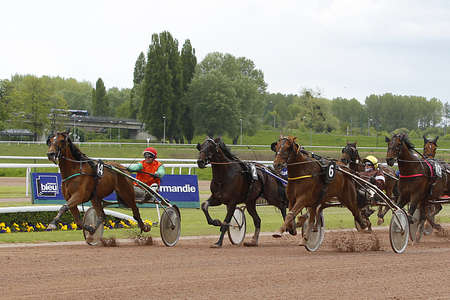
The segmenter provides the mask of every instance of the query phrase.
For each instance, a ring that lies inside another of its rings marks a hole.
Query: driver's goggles
[[[146,152],[145,154],[144,152],[144,157],[147,158],[155,158],[155,155],[152,153]]]

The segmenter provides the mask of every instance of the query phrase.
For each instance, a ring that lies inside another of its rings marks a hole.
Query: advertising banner
[[[161,184],[159,192],[164,198],[168,199],[171,203],[176,205],[181,208],[199,208],[200,205],[199,198],[198,182],[197,175],[165,175],[161,181]],[[58,173],[32,173],[31,179],[32,193],[32,203],[37,204],[63,204],[66,202],[61,190],[61,175]],[[117,199],[114,191],[113,193],[104,198],[104,200],[115,202]],[[140,206],[150,207],[155,205],[145,204]]]

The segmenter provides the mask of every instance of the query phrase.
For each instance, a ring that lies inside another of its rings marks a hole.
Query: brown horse
[[[71,140],[67,131],[50,136],[47,141],[48,149],[47,155],[50,160],[59,166],[62,179],[62,192],[67,203],[62,206],[56,216],[48,226],[48,229],[56,229],[56,223],[59,219],[67,210],[71,211],[76,223],[79,228],[84,228],[93,234],[98,226],[102,226],[103,221],[105,217],[102,204],[102,199],[116,190],[119,201],[126,206],[132,209],[134,218],[138,223],[141,230],[146,232],[150,230],[149,226],[143,223],[135,201],[135,195],[132,182],[127,178],[105,167],[103,174],[100,178],[96,170],[98,162],[89,158],[79,150],[79,149]],[[77,205],[89,201],[90,199],[99,219],[95,227],[89,226],[83,227]],[[121,170],[125,169],[120,164],[113,162],[107,163]]]
[[[341,161],[346,164],[349,168],[355,172],[363,172],[365,169],[358,151],[356,142],[352,143],[347,142],[346,146],[342,150]],[[380,168],[383,173],[385,177],[385,192],[387,196],[395,202],[397,202],[398,194],[398,179],[393,168],[386,166],[380,164]],[[378,219],[377,224],[380,225],[384,222],[384,218],[385,214],[389,211],[389,207],[384,207],[380,205],[378,208],[378,214],[377,212]]]
[[[337,170],[333,180],[328,183],[324,180],[324,174],[323,169],[318,160],[311,157],[295,142],[296,137],[282,137],[276,142],[271,145],[272,150],[277,153],[274,160],[274,167],[277,171],[287,166],[288,172],[287,196],[289,201],[289,210],[284,223],[279,230],[279,232],[274,233],[273,237],[281,237],[286,230],[295,231],[295,217],[300,213],[303,208],[308,208],[310,214],[308,231],[317,226],[316,216],[323,208],[327,206],[327,202],[333,198],[337,200],[351,211],[357,223],[361,229],[370,228],[370,222],[367,217],[363,216],[358,207],[355,187],[352,178]],[[304,237],[306,240],[307,234]]]
[[[261,197],[267,200],[268,204],[279,208],[284,219],[286,215],[287,200],[283,183],[283,179],[279,178],[276,174],[263,165],[255,164],[255,177],[252,176],[249,164],[241,161],[234,155],[230,151],[220,138],[213,139],[209,137],[201,144],[198,144],[199,156],[197,163],[200,168],[205,168],[210,163],[212,167],[211,196],[201,206],[209,225],[220,226],[221,233],[218,241],[212,247],[221,247],[223,242],[224,235],[227,230],[237,204],[244,203],[253,219],[255,231],[251,241],[243,243],[246,246],[257,246],[261,224],[261,220],[256,210],[256,200]],[[227,205],[227,212],[224,222],[212,219],[208,211],[208,206],[216,206],[223,204]]]
[[[439,136],[437,136],[433,139],[428,139],[424,134],[423,138],[424,140],[423,155],[426,159],[433,160],[435,159],[436,151],[438,146],[437,143]],[[425,225],[428,229],[427,223],[431,225],[431,223],[434,222],[435,217],[442,209],[442,205],[438,203],[431,205],[427,207],[426,212],[427,218],[427,222]],[[439,161],[443,167],[443,171],[447,172],[448,166],[446,162]],[[450,188],[448,185],[450,184],[450,180],[448,180],[447,187],[444,193],[448,195],[450,192]],[[433,222],[429,222],[430,218]],[[431,233],[431,229],[427,232]]]
[[[436,136],[434,139],[427,139],[425,135],[423,137],[424,141],[423,156],[426,158],[430,158],[434,159],[435,157],[436,152],[437,148],[437,141],[439,137],[440,136]]]
[[[409,202],[409,219],[410,223],[414,223],[412,216],[417,208],[421,209],[419,222],[424,222],[426,215],[426,210],[429,205],[427,200],[435,200],[439,199],[447,188],[447,175],[445,171],[440,174],[436,174],[436,170],[429,161],[419,156],[421,154],[416,151],[413,144],[409,140],[406,134],[394,134],[391,139],[386,137],[386,141],[388,145],[386,160],[389,165],[393,166],[395,160],[397,160],[400,173],[399,188],[400,195],[398,201],[400,208]],[[440,229],[440,225],[437,224],[429,218],[427,218],[433,228]]]

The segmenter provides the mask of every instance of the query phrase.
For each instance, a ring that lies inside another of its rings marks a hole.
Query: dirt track
[[[73,245],[10,248],[0,247],[0,259],[4,276],[1,298],[60,299],[109,299],[130,298],[153,299],[231,299],[238,297],[249,299],[306,299],[450,299],[450,242],[448,238],[433,236],[425,238],[423,243],[411,246],[402,255],[394,254],[390,248],[387,232],[378,232],[377,236],[381,242],[381,250],[358,253],[340,252],[332,246],[333,240],[349,233],[341,232],[327,232],[323,246],[318,252],[310,253],[298,245],[297,238],[285,238],[276,240],[269,236],[262,236],[258,249],[233,246],[227,241],[222,249],[212,249],[208,247],[216,240],[210,239],[182,239],[174,248],[167,248],[159,242],[152,246],[139,246],[132,244],[123,244],[116,247]]]

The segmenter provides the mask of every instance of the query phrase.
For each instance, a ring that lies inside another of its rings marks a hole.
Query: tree
[[[168,60],[165,50],[160,43],[160,38],[158,34],[153,34],[152,39],[147,56],[147,62],[145,70],[145,74],[143,84],[143,100],[140,112],[140,119],[144,122],[146,130],[160,139],[163,137],[163,116],[168,119],[172,119],[172,114],[170,105],[174,96],[172,86],[172,75],[169,69]]]
[[[116,87],[112,87],[114,88],[110,88],[107,92],[107,98],[109,103],[110,109],[110,116],[115,117],[125,118],[129,118],[129,112],[125,112],[119,109],[130,104],[128,102],[130,98],[131,90],[129,89],[120,89],[120,90]]]
[[[14,83],[15,85],[15,91],[13,95],[20,105],[20,111],[18,111],[20,117],[19,125],[33,132],[35,141],[38,140],[38,137],[43,134],[45,129],[49,127],[51,111],[52,108],[61,109],[67,108],[65,100],[62,97],[55,95],[54,90],[52,90],[49,77],[38,78],[34,76],[28,75],[22,78],[18,78]]]
[[[246,133],[250,135],[255,133],[261,122],[261,115],[263,111],[263,104],[264,94],[267,86],[264,80],[263,73],[257,69],[252,61],[243,57],[236,58],[230,54],[224,54],[216,52],[207,55],[198,67],[191,85],[190,90],[191,103],[198,102],[198,98],[191,98],[195,95],[209,95],[212,97],[208,106],[215,108],[219,111],[229,111],[230,113],[228,121],[217,125],[215,131],[220,132],[227,132],[233,139],[233,143],[236,143],[240,134],[240,127],[239,120],[242,119],[243,127]],[[198,111],[194,111],[195,128],[200,132],[210,131],[210,129],[201,125],[204,119],[209,119],[211,116],[204,116],[199,119],[202,114],[201,111],[204,107],[195,103],[194,108]],[[198,84],[194,85],[194,81],[203,81],[207,81],[212,87],[218,88],[220,84],[229,85],[219,89],[216,96],[213,90],[205,84]],[[214,100],[219,99],[225,95],[233,97],[223,103]],[[191,90],[194,88],[204,88],[205,91]],[[226,79],[222,83],[213,81]],[[203,104],[207,104],[204,101],[208,99],[203,99]],[[224,109],[223,105],[230,106]]]
[[[96,116],[108,116],[110,111],[109,104],[105,87],[103,82],[101,78],[99,78],[96,83],[96,87],[93,91],[92,103],[93,111],[93,115]]]
[[[233,137],[239,130],[239,120],[240,116],[239,105],[235,89],[233,87],[231,80],[218,70],[213,71],[194,76],[188,94],[188,98],[197,100],[194,103],[194,115],[195,125],[198,132],[206,133],[209,136],[222,135],[226,133]]]
[[[17,104],[11,96],[13,92],[13,86],[9,80],[0,80],[0,130],[5,129],[8,124],[14,116],[13,112],[17,110]]]
[[[134,70],[133,75],[133,87],[130,92],[130,96],[129,101],[127,104],[128,110],[127,118],[136,119],[138,118],[138,111],[142,104],[142,83],[144,79],[145,74],[146,62],[145,56],[143,52],[141,52],[138,57],[136,61]],[[125,110],[121,106],[120,111],[122,111],[121,116]]]
[[[182,129],[184,136],[188,141],[188,143],[191,143],[194,135],[195,129],[193,119],[193,115],[192,104],[186,96],[189,86],[194,76],[195,72],[195,68],[197,64],[197,60],[195,54],[195,49],[193,49],[191,45],[190,40],[186,40],[183,46],[181,53],[181,57],[183,80],[183,96],[181,99],[180,104],[182,113],[178,116],[180,117],[179,123]]]

